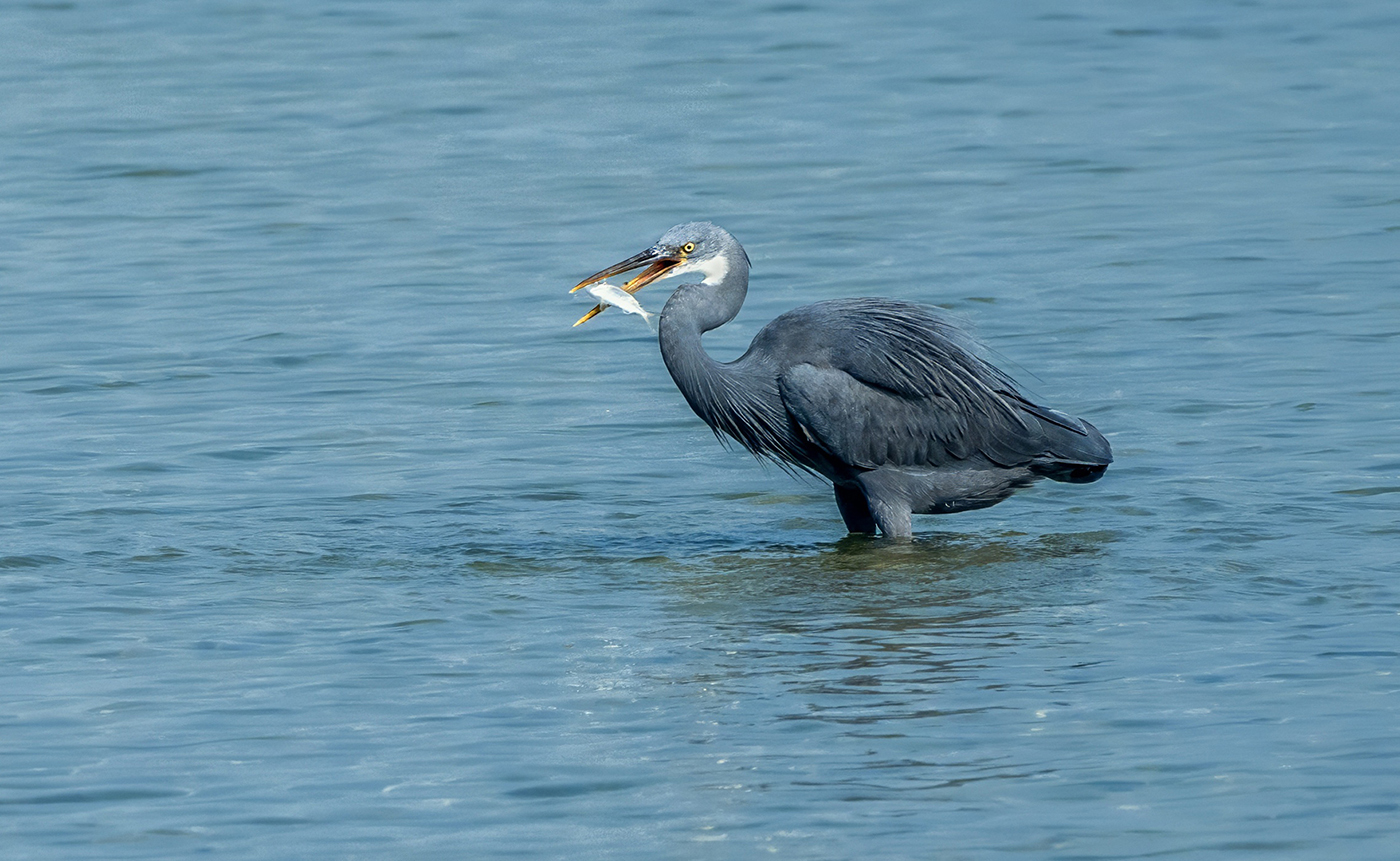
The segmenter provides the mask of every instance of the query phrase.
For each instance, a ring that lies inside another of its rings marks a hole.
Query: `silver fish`
[[[627,313],[642,316],[649,326],[656,315],[645,310],[632,294],[615,285],[605,282],[601,282],[586,287],[587,292],[594,296],[602,305],[615,307]]]

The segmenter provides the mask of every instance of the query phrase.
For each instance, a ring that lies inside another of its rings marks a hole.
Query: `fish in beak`
[[[644,267],[645,269],[620,287],[629,293],[634,294],[644,287],[664,277],[678,266],[685,262],[686,256],[681,249],[664,247],[658,245],[596,273],[583,280],[571,289],[572,293],[613,276]],[[600,313],[608,306],[600,303],[572,325],[578,326]]]

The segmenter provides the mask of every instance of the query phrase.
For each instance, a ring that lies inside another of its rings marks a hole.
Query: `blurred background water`
[[[6,858],[579,858],[1394,857],[1400,842],[1400,528],[1400,169],[1400,13],[1389,2],[768,3],[74,2],[0,6],[0,836]],[[747,245],[754,283],[741,317],[706,340],[717,357],[736,356],[765,321],[800,303],[856,294],[941,304],[1045,401],[1097,423],[1119,460],[1095,486],[1042,485],[988,511],[918,521],[911,546],[846,537],[828,491],[719,447],[672,387],[644,325],[616,312],[571,331],[586,306],[565,293],[582,276],[644,248],[674,222],[714,219]]]

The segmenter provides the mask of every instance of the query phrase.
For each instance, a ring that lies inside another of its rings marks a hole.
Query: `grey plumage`
[[[992,505],[1039,478],[1081,483],[1098,479],[1112,460],[1109,443],[1090,423],[1028,401],[1007,376],[972,352],[956,329],[920,305],[880,298],[839,299],[801,307],[777,317],[759,332],[744,355],[729,363],[716,362],[701,346],[701,334],[732,320],[747,292],[749,261],[740,244],[727,232],[707,222],[672,227],[652,248],[584,280],[580,288],[622,271],[650,267],[624,288],[632,292],[667,275],[700,272],[704,280],[679,286],[661,311],[658,336],[665,365],[692,409],[721,437],[728,436],[756,455],[786,467],[810,471],[832,481],[843,518],[850,530],[908,537],[912,514],[957,512]]]

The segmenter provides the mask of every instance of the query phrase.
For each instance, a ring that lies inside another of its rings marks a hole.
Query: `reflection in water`
[[[836,811],[852,803],[898,804],[958,788],[975,799],[973,787],[1054,774],[1033,746],[1004,744],[998,733],[1030,733],[1052,706],[1037,677],[1018,670],[1028,654],[1069,637],[1092,603],[1096,566],[1116,537],[1111,531],[1032,536],[1010,532],[990,536],[944,533],[905,544],[855,537],[807,548],[774,544],[748,551],[625,559],[590,553],[574,559],[594,570],[608,569],[621,585],[633,577],[650,577],[644,589],[664,597],[663,620],[637,647],[626,673],[609,672],[608,688],[642,691],[656,713],[684,716],[675,740],[653,741],[646,754],[719,798],[743,799],[746,809],[762,811],[756,793],[781,806],[798,803]],[[653,665],[642,658],[655,652],[685,658]],[[774,747],[756,741],[776,734],[789,742]],[[1064,657],[1050,653],[1044,669],[1055,670]]]
[[[1095,558],[1116,536],[1109,531],[1032,536],[1016,533],[987,535],[940,533],[903,543],[852,535],[814,550],[777,545],[738,554],[717,554],[702,561],[703,572],[681,578],[686,592],[698,598],[752,594],[804,598],[863,600],[873,608],[888,604],[893,611],[908,602],[965,606],[968,599],[980,595],[1022,595],[1029,579],[1040,583],[1050,571],[1060,571],[1063,563]]]
[[[667,682],[685,686],[687,698],[716,704],[711,744],[750,735],[756,726],[772,722],[815,725],[826,744],[846,748],[858,738],[862,755],[819,773],[804,768],[795,785],[847,784],[867,792],[945,787],[994,778],[1023,777],[1035,770],[1024,762],[1000,757],[959,757],[938,739],[978,729],[967,719],[986,712],[1025,709],[1018,692],[1007,692],[1005,660],[1016,660],[1046,636],[1046,617],[1082,610],[1094,562],[1114,536],[1106,531],[1042,536],[942,534],[905,545],[853,536],[808,552],[774,547],[749,553],[716,555],[669,582],[679,596],[671,608],[679,627],[701,642],[703,668]],[[795,767],[786,755],[765,754],[754,768],[784,771]]]

